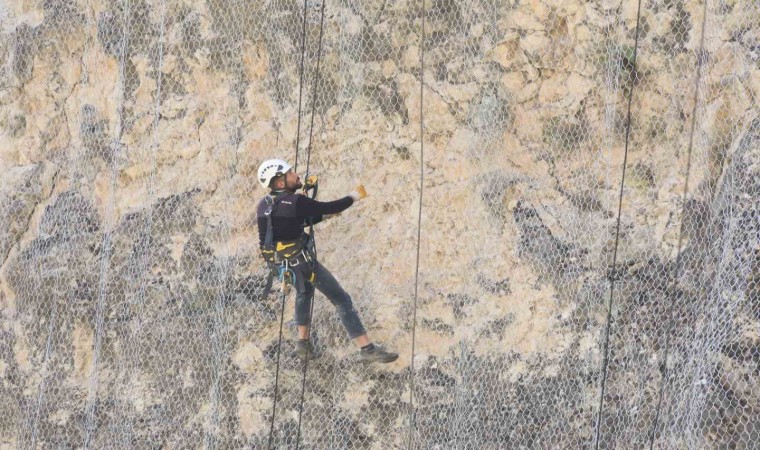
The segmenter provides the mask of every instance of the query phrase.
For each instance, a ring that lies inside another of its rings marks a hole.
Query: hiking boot
[[[360,352],[360,361],[365,364],[374,363],[376,362],[381,363],[389,363],[394,361],[400,356],[396,353],[393,353],[386,350],[382,347],[377,345],[371,344],[371,347],[368,349],[362,349]]]
[[[322,355],[316,351],[310,340],[304,340],[298,339],[295,343],[295,355],[302,360],[304,360],[308,357],[309,360],[313,360],[318,358]]]

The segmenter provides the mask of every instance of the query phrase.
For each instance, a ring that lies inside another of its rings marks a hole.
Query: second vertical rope
[[[426,9],[425,0],[421,0],[422,13],[420,45],[420,167],[419,200],[417,223],[417,236],[414,290],[412,324],[412,348],[410,362],[410,375],[409,428],[408,449],[413,449],[413,441],[415,421],[414,398],[414,364],[416,335],[417,309],[419,278],[421,233],[421,225],[423,202],[424,178],[424,105],[423,101],[424,87],[424,63],[425,41],[425,29]]]

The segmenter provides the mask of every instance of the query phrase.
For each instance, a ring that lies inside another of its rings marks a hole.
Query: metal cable
[[[302,102],[303,84],[305,60],[306,40],[307,4],[307,0],[304,0],[303,5],[302,35],[301,44],[302,49],[301,54],[299,80],[298,116],[297,119],[297,132],[295,150],[294,171],[297,171],[299,151],[300,141],[301,117],[302,109]]]
[[[281,317],[279,330],[277,355],[276,362],[274,395],[272,412],[268,442],[268,448],[272,449],[274,427],[276,416],[276,409],[278,397],[280,359],[284,321],[285,303],[286,296],[284,286],[285,281],[283,277],[283,282],[281,298]],[[302,32],[302,38],[301,42],[302,46],[301,55],[299,81],[299,96],[298,105],[297,132],[295,150],[294,171],[297,171],[298,157],[300,141],[301,118],[304,66],[306,43],[307,0],[304,0],[303,9]]]
[[[287,268],[286,271],[282,273],[281,294],[280,298],[281,302],[281,316],[278,343],[278,348],[276,361],[275,382],[275,387],[271,420],[270,425],[270,430],[268,442],[268,448],[272,449],[274,427],[276,412],[279,377],[280,360],[283,331],[286,295],[285,283],[286,285],[285,277],[287,274]]]
[[[322,47],[324,16],[326,0],[322,0],[318,45],[317,59],[313,83],[312,102],[312,108],[310,121],[309,138],[307,146],[307,161],[305,177],[308,179],[309,173],[316,105],[317,86],[319,82],[319,78]],[[303,408],[306,385],[306,376],[308,368],[309,356],[309,351],[307,351],[303,366],[301,393],[300,398],[297,431],[296,450],[300,449],[300,442]],[[315,271],[318,259],[315,239],[313,218],[309,219],[309,240],[311,241],[313,262]],[[311,294],[309,315],[307,321],[307,333],[306,340],[310,340],[314,307],[314,302],[315,288]]]
[[[604,354],[602,370],[602,378],[600,387],[599,410],[595,426],[594,449],[599,450],[599,442],[603,412],[604,400],[607,377],[607,373],[609,362],[609,346],[610,332],[612,324],[612,311],[615,282],[617,276],[616,267],[619,244],[622,205],[628,156],[631,119],[631,109],[636,73],[641,16],[641,0],[638,0],[637,13],[632,70],[630,74],[630,87],[627,108],[627,117],[623,166],[621,179],[613,256],[612,269],[610,275],[610,291],[607,314],[604,343]]]
[[[425,21],[426,11],[425,0],[422,0],[422,13],[420,45],[420,180],[419,189],[420,191],[417,224],[417,236],[414,293],[413,301],[412,332],[412,347],[410,365],[409,437],[408,449],[413,449],[413,435],[415,414],[413,401],[414,397],[414,364],[415,350],[418,294],[420,258],[421,226],[424,182],[424,112],[423,103],[424,81],[424,62],[425,40]]]

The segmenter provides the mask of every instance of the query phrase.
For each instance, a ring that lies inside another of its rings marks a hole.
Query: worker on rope
[[[291,280],[296,290],[295,317],[297,328],[296,354],[302,359],[319,357],[309,338],[311,304],[315,288],[327,297],[336,308],[342,323],[349,335],[360,348],[360,361],[366,363],[389,363],[398,359],[398,354],[390,352],[371,342],[349,296],[330,272],[316,260],[312,238],[303,228],[322,220],[323,215],[340,213],[367,196],[364,186],[360,185],[346,197],[330,202],[319,202],[295,191],[304,187],[299,176],[285,160],[271,159],[262,163],[258,170],[258,179],[262,186],[271,192],[260,201],[257,210],[257,218],[262,255],[273,270],[286,265],[292,272],[295,279]],[[307,179],[306,190],[316,188],[318,178],[310,175]]]

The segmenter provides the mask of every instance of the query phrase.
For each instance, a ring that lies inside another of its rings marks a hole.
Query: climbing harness
[[[310,233],[305,233],[297,239],[282,241],[274,241],[274,232],[272,222],[272,218],[276,209],[284,198],[289,196],[285,194],[273,198],[270,194],[265,197],[268,206],[264,212],[267,222],[264,242],[261,251],[261,256],[267,263],[271,272],[278,273],[282,265],[287,263],[289,267],[296,267],[302,264],[309,264],[314,265],[316,261],[314,250],[313,231],[313,221],[309,220]],[[312,198],[316,197],[316,189],[313,189]]]

